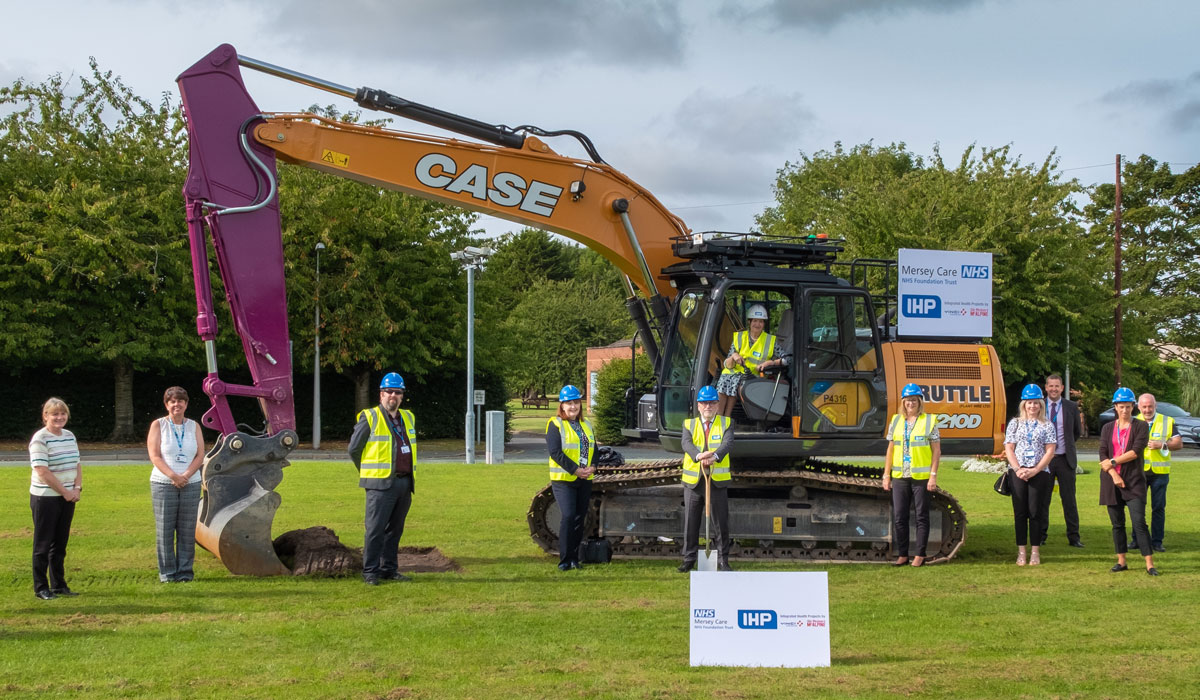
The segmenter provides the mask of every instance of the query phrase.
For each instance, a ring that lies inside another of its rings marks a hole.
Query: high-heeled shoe
[[[1016,564],[1018,566],[1026,566],[1026,556],[1025,552],[1021,551],[1017,555]]]
[[[1040,565],[1040,552],[1033,552],[1030,556],[1029,565],[1034,566]]]

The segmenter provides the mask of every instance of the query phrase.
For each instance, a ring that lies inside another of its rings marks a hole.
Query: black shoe
[[[1076,540],[1069,543],[1069,546],[1077,548],[1083,548],[1086,546],[1080,541]]]
[[[730,565],[726,562],[722,562],[718,564],[718,571],[733,571]]]
[[[1123,564],[1116,564],[1109,570],[1113,572],[1119,572],[1128,570],[1128,566]]]
[[[565,572],[571,570],[570,562],[565,562],[558,565],[558,569]]]
[[[1047,537],[1043,537],[1040,541],[1038,546],[1045,546],[1045,545],[1047,541]]]
[[[583,570],[584,566],[578,561],[568,563],[568,568],[572,570]]]
[[[1136,542],[1131,540],[1128,544],[1128,550],[1132,551],[1134,550],[1138,550],[1139,548]]]
[[[57,596],[48,589],[43,589],[35,592],[35,596],[40,599],[44,600],[48,600],[55,599]]]
[[[1152,545],[1152,550],[1156,552],[1164,552],[1166,551],[1164,546],[1160,545]]]
[[[685,561],[676,570],[680,573],[687,573],[693,570],[696,566],[696,562],[691,562]]]
[[[379,586],[380,582],[378,577],[374,575],[365,575],[362,577],[364,584],[372,586]]]
[[[1147,569],[1147,574],[1151,576],[1158,576],[1160,575],[1154,567],[1150,567],[1152,568]]]
[[[65,597],[74,597],[80,595],[75,592],[64,586],[63,588],[51,589],[51,593],[56,596]]]
[[[411,578],[397,571],[395,572],[391,572],[384,574],[382,578],[387,581],[406,582],[411,581]]]

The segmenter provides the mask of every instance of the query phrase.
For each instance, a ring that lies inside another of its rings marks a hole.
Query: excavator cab
[[[756,259],[754,241],[741,240],[736,255],[743,264],[735,266],[720,240],[703,243],[710,255],[696,255],[689,266],[676,266],[666,271],[681,290],[668,325],[656,400],[659,438],[668,448],[678,449],[682,422],[693,413],[695,392],[704,385],[731,386],[724,361],[732,353],[735,334],[748,329],[748,310],[755,305],[768,311],[761,360],[782,360],[782,366],[742,376],[730,416],[738,433],[734,456],[771,458],[776,465],[779,458],[882,452],[885,446],[881,438],[887,417],[887,392],[881,352],[881,336],[869,293],[824,271],[784,267]],[[791,252],[797,262],[824,255],[826,247],[795,243]],[[768,243],[778,258],[782,243]]]

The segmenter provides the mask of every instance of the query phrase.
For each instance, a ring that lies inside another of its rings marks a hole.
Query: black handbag
[[[1006,497],[1011,496],[1012,491],[1011,482],[1011,469],[1006,468],[997,479],[993,487],[996,493]]]
[[[582,555],[581,559],[583,563],[599,564],[600,563],[609,563],[612,558],[612,548],[611,544],[607,539],[601,538],[589,538],[582,544]]]

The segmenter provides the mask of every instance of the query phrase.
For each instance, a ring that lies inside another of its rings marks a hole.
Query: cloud
[[[1131,82],[1103,94],[1095,101],[1110,108],[1115,116],[1140,110],[1156,115],[1169,130],[1177,133],[1188,132],[1200,129],[1200,71],[1196,71],[1183,78],[1175,79],[1149,79]]]
[[[776,172],[797,149],[803,139],[814,130],[817,120],[800,95],[755,87],[733,96],[720,96],[708,90],[700,90],[685,97],[670,115],[657,119],[644,138],[623,144],[610,160],[685,218],[694,229],[746,228],[754,213],[760,212],[770,198]]]
[[[277,14],[271,25],[293,36],[297,45],[327,54],[349,53],[496,73],[511,64],[538,64],[549,60],[563,65],[575,61],[636,66],[651,62],[661,65],[680,65],[683,56],[685,31],[677,2],[670,0],[621,0],[613,2],[576,2],[572,0],[526,0],[518,3],[493,0],[347,0],[331,3],[324,0],[283,0],[271,6]]]
[[[719,10],[719,14],[728,19],[743,22],[761,23],[773,28],[799,27],[825,30],[856,17],[900,16],[911,13],[938,13],[947,14],[981,4],[983,0],[771,0],[755,8],[746,8],[745,3],[738,0],[727,0]]]

